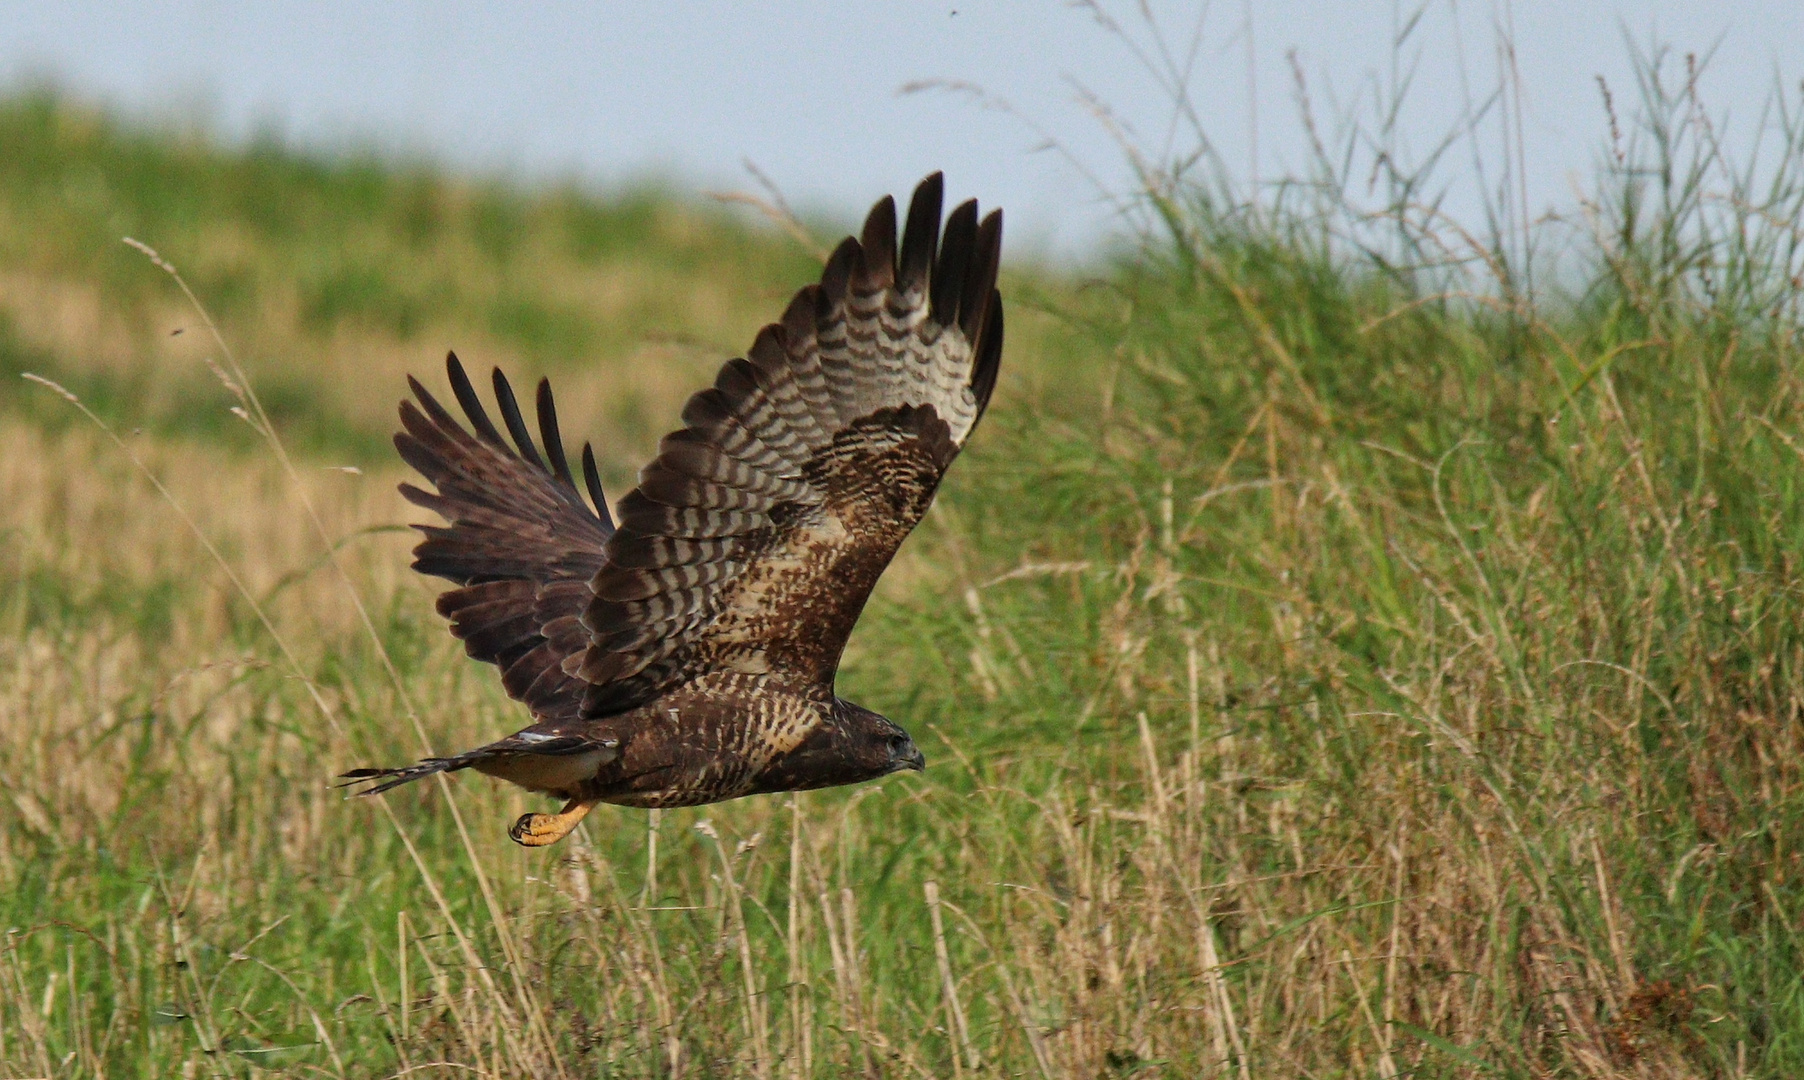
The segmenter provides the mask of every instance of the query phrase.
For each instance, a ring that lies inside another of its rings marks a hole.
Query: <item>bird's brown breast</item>
[[[583,793],[616,804],[646,807],[696,805],[734,798],[759,790],[759,775],[791,754],[830,718],[831,695],[819,687],[790,686],[782,677],[715,670],[686,683],[652,703],[616,716],[596,721],[597,738],[619,738],[619,757],[602,765]]]

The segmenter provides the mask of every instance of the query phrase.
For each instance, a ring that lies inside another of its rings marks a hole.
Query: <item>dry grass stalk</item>
[[[934,938],[934,949],[943,987],[948,1032],[956,1041],[958,1049],[952,1055],[955,1075],[962,1076],[961,1054],[972,1071],[980,1070],[982,1064],[980,1056],[971,1042],[964,1011],[959,1000],[957,982],[952,971],[940,909],[939,884],[931,880],[924,883],[924,893],[929,909]]]

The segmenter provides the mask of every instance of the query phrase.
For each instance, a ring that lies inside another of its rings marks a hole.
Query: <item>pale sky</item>
[[[1155,153],[1167,145],[1171,100],[1127,45],[1081,6],[1023,0],[582,3],[455,0],[268,2],[261,0],[146,0],[139,2],[0,0],[0,86],[50,78],[72,93],[150,116],[200,116],[228,139],[268,128],[306,147],[373,146],[517,179],[574,178],[600,186],[656,174],[695,188],[752,188],[741,161],[754,161],[796,205],[852,216],[884,192],[902,192],[930,169],[946,170],[950,194],[1008,208],[1012,245],[1078,252],[1116,226],[1094,183],[1121,192],[1132,185],[1125,157],[1078,96],[1091,91]],[[1324,127],[1338,107],[1371,119],[1372,91],[1415,63],[1416,77],[1400,121],[1404,144],[1419,152],[1434,144],[1463,107],[1497,83],[1500,27],[1512,26],[1523,90],[1523,134],[1531,210],[1571,202],[1572,179],[1588,173],[1607,137],[1596,76],[1605,76],[1623,107],[1636,96],[1626,35],[1713,57],[1701,83],[1704,104],[1745,141],[1780,80],[1796,101],[1804,71],[1804,3],[1794,0],[1429,0],[1399,54],[1390,43],[1422,0],[1225,0],[1203,5],[1147,1],[1178,63],[1197,45],[1189,86],[1206,133],[1237,180],[1269,180],[1305,164],[1291,49]],[[903,85],[926,79],[974,84],[1013,113],[949,92],[901,94]],[[1149,56],[1155,47],[1136,3],[1107,3],[1104,9]],[[1446,168],[1450,179],[1470,172],[1465,149]],[[1474,197],[1456,194],[1454,209],[1471,211]],[[1044,148],[1053,138],[1070,156]]]

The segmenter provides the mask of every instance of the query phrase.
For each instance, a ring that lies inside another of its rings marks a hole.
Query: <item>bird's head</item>
[[[924,771],[925,759],[906,731],[881,714],[841,699],[834,699],[830,721],[816,726],[797,746],[773,760],[757,777],[755,791],[761,793],[802,790],[860,783],[905,770]]]
[[[838,701],[845,746],[862,772],[872,777],[908,770],[922,772],[926,769],[924,756],[906,731],[885,716],[850,702]]]

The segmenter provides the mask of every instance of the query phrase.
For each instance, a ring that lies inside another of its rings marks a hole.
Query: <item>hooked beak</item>
[[[908,770],[924,773],[926,764],[924,756],[919,749],[911,744],[906,753],[897,757],[895,767],[895,771]]]

